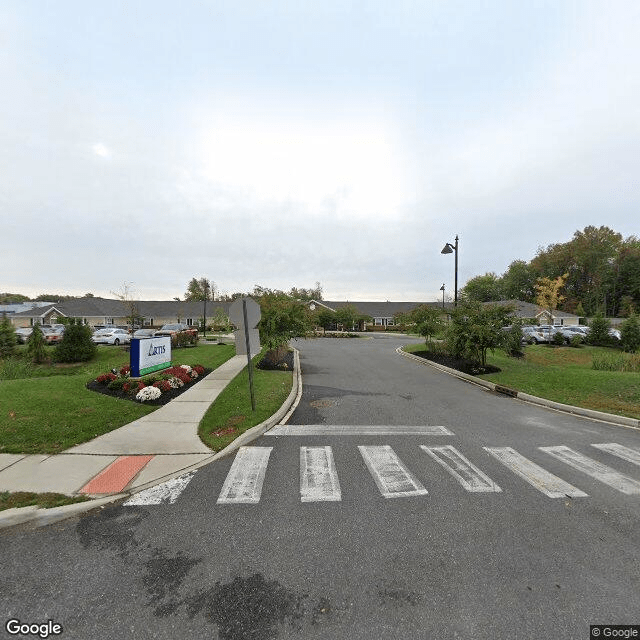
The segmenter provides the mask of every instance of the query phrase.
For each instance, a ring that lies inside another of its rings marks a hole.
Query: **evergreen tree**
[[[33,362],[38,364],[46,361],[46,349],[45,351],[46,341],[39,324],[37,323],[33,326],[33,330],[27,341],[27,357]]]
[[[15,331],[15,329],[9,320],[6,313],[3,313],[0,323],[0,359],[8,358],[15,355],[17,341]]]
[[[66,326],[61,342],[56,347],[54,353],[54,360],[58,362],[82,362],[91,360],[97,354],[97,346],[92,340],[92,334],[90,328],[72,319],[71,323]]]
[[[622,323],[621,328],[621,341],[622,347],[625,351],[635,353],[640,349],[640,320],[636,314],[632,314],[629,318]]]
[[[611,344],[611,336],[609,335],[610,323],[601,313],[594,316],[589,325],[589,332],[586,338],[586,340],[589,344],[599,346],[605,346]]]

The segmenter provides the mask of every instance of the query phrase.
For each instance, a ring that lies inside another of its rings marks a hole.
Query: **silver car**
[[[92,339],[95,344],[110,344],[117,345],[130,343],[131,339],[131,335],[126,330],[118,328],[106,328],[104,329],[100,329],[93,334]]]

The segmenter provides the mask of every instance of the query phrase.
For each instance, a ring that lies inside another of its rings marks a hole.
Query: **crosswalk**
[[[217,505],[243,504],[254,505],[260,502],[273,447],[267,446],[244,446],[239,448],[225,479],[217,499]],[[428,496],[428,491],[420,480],[389,445],[360,445],[355,447],[380,494],[384,499]],[[299,451],[299,468],[290,472],[299,476],[300,501],[304,503],[323,502],[340,502],[342,498],[341,484],[332,446],[300,446]],[[510,447],[481,447],[484,451],[528,485],[549,498],[587,498],[588,494],[582,489],[571,484]],[[565,445],[536,447],[540,451],[570,469],[599,482],[619,493],[629,496],[640,496],[640,481]],[[468,493],[502,493],[503,489],[482,470],[452,445],[430,446],[420,444],[417,448],[425,454],[425,461],[430,460],[440,467]],[[192,472],[137,494],[124,503],[129,506],[174,503],[197,472]],[[615,458],[640,467],[640,451],[615,443],[596,443],[588,446]]]

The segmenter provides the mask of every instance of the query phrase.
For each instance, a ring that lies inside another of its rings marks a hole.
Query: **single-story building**
[[[36,323],[43,324],[57,324],[60,318],[80,318],[85,325],[126,325],[133,312],[142,319],[142,327],[158,328],[165,324],[181,322],[191,326],[196,326],[204,315],[204,302],[168,301],[137,301],[131,302],[93,297],[75,299],[14,313],[10,318],[15,327],[28,327]],[[230,302],[208,302],[205,307],[208,325],[215,315],[223,313],[228,318]]]
[[[320,308],[324,308],[334,312],[343,307],[348,306],[352,306],[362,315],[370,317],[372,321],[363,323],[360,329],[377,330],[386,330],[387,327],[395,327],[395,321],[394,316],[399,313],[406,313],[424,304],[431,306],[439,306],[439,303],[411,302],[395,302],[389,301],[383,302],[361,301],[320,301],[312,300],[307,303],[308,308],[312,311],[316,310]]]
[[[514,315],[518,318],[523,319],[535,320],[540,325],[569,326],[574,326],[579,324],[580,316],[557,310],[555,310],[551,316],[548,311],[535,304],[516,300],[506,300],[495,302],[487,302],[486,305],[511,305],[515,307]]]

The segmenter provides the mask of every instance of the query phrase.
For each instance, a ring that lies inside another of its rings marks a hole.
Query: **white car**
[[[127,344],[131,342],[131,335],[126,330],[117,328],[106,328],[104,329],[100,329],[93,334],[92,339],[95,344],[112,344],[114,345]]]

